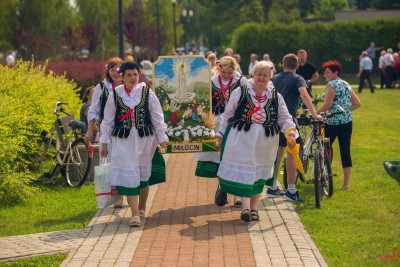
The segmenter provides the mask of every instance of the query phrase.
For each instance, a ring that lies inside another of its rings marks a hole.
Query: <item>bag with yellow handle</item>
[[[285,132],[285,136],[287,140],[287,144],[286,149],[289,153],[291,153],[294,159],[296,168],[297,168],[300,173],[304,174],[304,169],[300,158],[299,157],[300,144],[296,144],[293,149],[289,147],[291,140],[289,137],[289,133],[291,130],[295,130],[296,132],[296,128],[295,127],[291,127]]]

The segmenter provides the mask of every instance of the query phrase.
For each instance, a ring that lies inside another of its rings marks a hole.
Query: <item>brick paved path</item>
[[[110,207],[99,211],[86,229],[21,236],[0,238],[0,261],[41,254],[48,254],[63,251],[70,251],[68,258],[63,262],[62,266],[326,266],[326,263],[304,228],[290,203],[281,199],[272,200],[264,197],[259,206],[260,222],[245,224],[239,219],[241,208],[229,204],[224,207],[218,207],[213,204],[214,193],[217,185],[217,180],[194,177],[195,162],[189,154],[167,154],[167,182],[160,185],[151,187],[148,204],[146,221],[141,228],[129,228],[130,212],[128,207],[117,210]]]

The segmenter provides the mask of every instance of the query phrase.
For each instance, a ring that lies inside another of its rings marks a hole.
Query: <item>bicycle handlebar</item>
[[[63,105],[68,105],[68,103],[66,102],[57,101],[55,104],[54,110],[53,113],[57,116],[59,116],[60,112],[65,113],[63,114],[69,115],[69,114],[65,112],[62,106]]]
[[[303,114],[301,114],[301,116],[297,118],[296,118],[300,126],[301,125],[309,125],[313,122],[323,122],[319,120],[314,120],[311,115]],[[330,118],[336,115],[344,113],[344,109],[339,105],[334,106],[337,107],[340,111],[329,113],[322,112],[320,115],[325,119],[328,118]]]

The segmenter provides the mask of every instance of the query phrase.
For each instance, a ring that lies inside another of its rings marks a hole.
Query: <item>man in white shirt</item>
[[[367,80],[371,93],[374,93],[374,89],[371,80],[371,74],[373,66],[373,63],[371,59],[368,55],[368,51],[363,51],[361,55],[361,57],[359,65],[359,71],[357,75],[359,79],[359,83],[358,92],[361,93],[363,88],[364,82],[364,80]]]
[[[393,70],[394,58],[392,54],[393,52],[392,48],[388,48],[386,53],[383,59],[383,62],[385,66],[386,82],[386,88],[392,88],[392,85],[394,73]]]
[[[7,55],[6,60],[6,65],[10,67],[13,67],[15,65],[15,61],[16,53],[15,51],[12,51]]]
[[[380,87],[381,89],[385,87],[386,77],[385,70],[384,57],[386,53],[386,50],[382,50],[380,53],[379,61],[378,64],[380,71],[381,76],[380,77]]]

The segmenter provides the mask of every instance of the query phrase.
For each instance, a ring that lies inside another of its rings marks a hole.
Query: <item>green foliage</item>
[[[241,26],[234,31],[232,39],[232,47],[242,55],[250,55],[250,53],[255,53],[261,55],[266,52],[269,53],[273,61],[277,63],[281,61],[284,55],[288,53],[297,53],[298,49],[303,48],[308,51],[308,59],[312,62],[319,68],[324,61],[335,59],[342,63],[345,74],[358,72],[359,58],[360,53],[367,48],[371,40],[375,40],[377,46],[386,48],[394,46],[398,41],[398,37],[400,34],[400,19],[380,19],[378,20],[372,20],[340,21],[329,23],[316,22],[307,24],[297,22],[292,24],[283,24],[275,22],[265,25],[254,23],[248,23]],[[249,63],[248,57],[242,56],[242,65],[246,67]]]
[[[56,101],[68,102],[67,110],[73,113],[78,114],[80,104],[78,96],[74,91],[75,83],[66,80],[63,76],[57,77],[51,74],[46,74],[44,67],[33,67],[33,63],[20,61],[13,69],[0,65],[0,71],[2,74],[0,78],[0,83],[2,87],[0,94],[0,142],[0,187],[11,187],[1,189],[3,198],[11,198],[16,202],[19,195],[21,201],[25,200],[28,195],[23,195],[24,190],[18,191],[17,186],[9,186],[13,183],[20,186],[20,183],[27,185],[26,179],[19,179],[23,176],[29,175],[38,165],[37,158],[43,149],[39,141],[39,137],[42,130],[50,130],[55,118],[52,112]],[[29,189],[25,192],[29,195]]]
[[[68,255],[59,253],[59,254],[48,255],[34,256],[36,257],[26,258],[20,259],[16,261],[6,262],[0,263],[0,267],[29,267],[27,266],[33,267],[31,266],[40,267],[51,267],[60,266],[65,259],[66,259]]]
[[[0,181],[0,206],[11,206],[16,203],[22,202],[26,202],[33,196],[37,189],[29,186],[29,179],[22,173],[8,173],[1,176]]]

